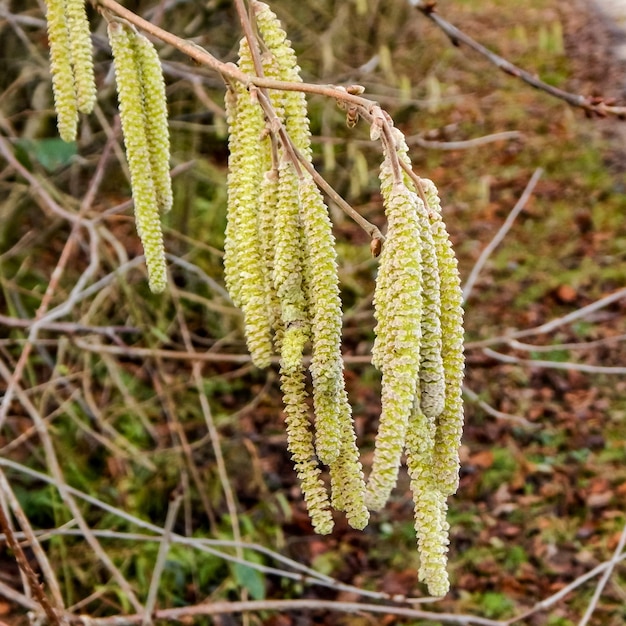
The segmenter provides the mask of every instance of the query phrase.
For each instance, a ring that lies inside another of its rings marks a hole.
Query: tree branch
[[[502,71],[521,80],[531,86],[565,102],[571,106],[585,110],[588,114],[603,117],[610,115],[620,117],[626,117],[626,106],[613,106],[611,100],[600,97],[585,96],[568,92],[548,84],[529,72],[520,68],[482,45],[436,13],[436,3],[431,0],[408,0],[408,2],[429,19],[449,38],[452,44],[456,46],[465,45],[482,55]]]

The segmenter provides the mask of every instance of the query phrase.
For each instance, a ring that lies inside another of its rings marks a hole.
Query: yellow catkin
[[[227,206],[227,220],[224,245],[224,270],[226,286],[235,305],[242,307],[241,290],[242,282],[239,261],[240,245],[238,225],[240,221],[240,208],[254,200],[262,175],[260,164],[261,158],[261,148],[258,135],[262,126],[262,114],[258,107],[252,106],[249,91],[237,82],[226,90],[225,105],[229,130],[229,152],[227,186],[228,191]],[[246,73],[253,73],[253,64],[249,48],[243,39],[239,49],[239,68]]]
[[[275,245],[273,275],[273,280],[276,292],[281,308],[281,317],[284,330],[282,339],[281,354],[283,366],[286,370],[299,369],[301,365],[303,352],[307,340],[310,335],[309,311],[304,282],[304,256],[303,235],[300,217],[300,203],[298,193],[298,179],[292,164],[284,160],[279,166],[278,195],[275,220]]]
[[[341,398],[344,390],[343,363],[340,350],[341,338],[341,316],[335,246],[328,210],[319,191],[308,174],[300,174],[299,193],[305,247],[304,266],[311,320],[312,357],[311,370],[316,421],[316,449],[321,462],[332,464],[339,455],[341,435],[338,417],[341,410]],[[275,14],[263,2],[252,2],[256,20],[263,41],[269,74],[278,79],[300,83],[300,69],[293,49]],[[288,91],[275,98],[281,119],[294,145],[306,159],[311,160],[310,133],[306,100],[303,93]],[[351,422],[345,427],[353,429]]]
[[[255,12],[256,22],[271,61],[267,63],[272,69],[268,73],[271,77],[292,82],[302,82],[296,56],[290,42],[277,17],[265,3],[254,0],[251,4]],[[291,91],[281,92],[278,96],[281,118],[290,137],[296,147],[310,160],[311,158],[310,134],[305,95],[301,92]]]
[[[52,79],[55,107],[57,115],[57,125],[60,137],[65,141],[70,142],[76,139],[78,120],[78,110],[75,80],[72,65],[70,37],[65,9],[65,0],[46,0],[47,10],[46,14]]]
[[[421,325],[422,335],[420,354],[420,387],[421,407],[425,414],[433,420],[440,415],[443,410],[445,401],[445,382],[442,355],[441,303],[439,267],[435,245],[427,212],[423,202],[420,198],[416,196],[415,203],[419,213],[422,262],[423,304],[422,321]]]
[[[417,391],[419,373],[422,305],[422,275],[419,224],[414,195],[402,182],[395,182],[390,189],[382,185],[385,208],[389,226],[386,241],[382,251],[374,300],[377,323],[374,350],[377,362],[382,374],[382,408],[378,433],[376,439],[373,464],[367,485],[366,502],[369,508],[375,510],[382,508],[396,482],[409,418]],[[386,164],[382,166],[380,175],[384,180]]]
[[[449,527],[446,517],[447,509],[446,498],[438,489],[433,487],[427,475],[421,468],[415,469],[410,466],[411,484],[415,506],[414,511],[416,533],[420,558],[420,565],[418,571],[419,580],[423,581],[427,586],[430,594],[438,597],[446,595],[449,589],[449,581],[446,568],[447,564],[448,534]]]
[[[344,385],[341,346],[342,315],[339,291],[335,244],[327,208],[317,187],[309,175],[303,175],[299,187],[305,246],[305,264],[312,333],[312,359],[310,368],[313,384],[313,393],[316,421],[316,447],[320,460],[326,464],[332,463],[340,453],[342,428],[353,429],[351,420],[347,423],[339,418],[343,410]]]
[[[226,234],[224,263],[227,286],[236,304],[242,308],[244,315],[244,326],[247,343],[254,363],[259,367],[266,367],[270,364],[273,351],[270,322],[267,305],[267,292],[261,240],[259,236],[259,199],[264,175],[263,164],[268,162],[269,143],[260,139],[266,125],[263,113],[253,94],[248,92],[243,86],[236,86],[236,105],[229,103],[230,147],[228,186],[228,226]],[[240,66],[245,70],[250,70],[252,66],[251,54],[246,42],[242,41],[240,48]]]
[[[332,531],[333,523],[328,495],[324,484],[320,477],[321,472],[315,460],[312,434],[309,429],[308,411],[306,396],[304,374],[301,369],[292,369],[288,371],[281,370],[281,386],[285,406],[288,446],[298,477],[301,482],[301,487],[313,526],[316,532],[320,534],[327,534]]]
[[[418,392],[408,425],[406,439],[406,459],[414,502],[415,527],[420,558],[420,566],[418,572],[419,579],[427,584],[430,595],[442,596],[447,593],[449,586],[447,570],[448,525],[446,519],[446,496],[441,491],[433,474],[432,462],[435,444],[435,419],[425,415],[421,408],[420,394]]]
[[[236,173],[241,170],[241,164],[246,151],[241,148],[241,131],[237,129],[241,122],[238,118],[238,103],[240,90],[234,87],[228,87],[225,94],[225,107],[226,117],[229,129],[229,149],[227,187],[228,192],[227,205],[227,217],[224,241],[224,260],[223,258],[225,284],[231,298],[236,306],[241,306],[241,283],[238,265],[238,259],[237,230],[236,225],[238,208],[241,204],[237,200],[237,195],[239,191],[239,177]]]
[[[433,473],[440,490],[447,495],[455,493],[458,487],[459,464],[459,450],[463,428],[464,416],[462,393],[462,386],[464,374],[464,341],[462,295],[457,261],[442,217],[439,197],[435,186],[430,180],[422,180],[430,210],[431,228],[435,245],[439,268],[441,295],[442,358],[445,378],[445,402],[443,411],[437,420],[437,428],[433,461]]]
[[[274,334],[274,342],[276,351],[280,353],[284,331],[282,320],[280,304],[273,281],[275,241],[275,223],[278,195],[278,169],[273,167],[264,175],[261,187],[258,227],[262,260],[262,266],[268,319]]]
[[[150,289],[157,294],[165,289],[167,282],[166,264],[162,233],[154,183],[151,169],[145,165],[150,163],[148,143],[145,130],[145,120],[142,89],[135,52],[135,42],[136,32],[120,22],[115,21],[109,23],[108,29],[109,39],[113,52],[121,121],[130,173],[137,231],[141,239],[145,253]]]
[[[341,435],[341,445],[339,455],[329,467],[330,472],[332,497],[331,501],[334,508],[345,512],[348,523],[355,529],[364,529],[369,520],[369,512],[365,504],[365,486],[362,466],[359,459],[359,454],[351,415],[351,411],[345,389],[342,394],[342,410],[339,416]]]
[[[172,208],[173,198],[170,171],[170,146],[166,92],[162,69],[158,54],[152,43],[144,35],[138,34],[135,40],[135,48],[143,94],[144,111],[146,123],[145,130],[149,148],[150,162],[157,200],[160,210],[166,212]]]
[[[65,0],[67,24],[70,40],[72,65],[74,74],[78,110],[84,113],[91,113],[96,100],[96,89],[93,64],[93,54],[89,24],[87,17],[84,0]]]

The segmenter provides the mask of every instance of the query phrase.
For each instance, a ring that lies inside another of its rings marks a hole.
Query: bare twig
[[[35,425],[45,454],[47,466],[53,477],[52,483],[57,489],[62,500],[71,512],[81,530],[85,539],[95,554],[109,571],[121,589],[126,595],[129,601],[137,611],[144,611],[142,607],[130,585],[97,540],[93,535],[66,482],[53,444],[46,424],[36,408],[17,382],[14,386],[14,392],[21,404]],[[7,381],[13,380],[13,376],[4,363],[0,360],[0,375]]]
[[[538,353],[543,352],[566,351],[572,350],[581,351],[587,350],[612,344],[626,341],[626,335],[623,334],[615,336],[611,336],[596,340],[555,344],[541,345],[524,343],[514,339],[507,343],[512,349],[530,352],[534,352]]]
[[[590,114],[602,117],[609,115],[621,117],[626,116],[626,106],[614,106],[610,100],[606,100],[600,97],[590,97],[565,91],[544,82],[531,73],[518,67],[479,43],[464,32],[440,16],[435,9],[435,3],[431,0],[408,0],[409,4],[417,8],[420,12],[431,20],[441,29],[454,45],[464,44],[483,56],[502,71],[521,80],[529,85],[563,101],[573,107],[580,108]]]
[[[147,21],[124,7],[114,0],[91,0],[103,13],[109,12],[122,18],[159,40],[175,48],[198,63],[208,67],[228,79],[240,82],[247,86],[254,85],[261,88],[283,91],[299,91],[304,93],[315,94],[331,98],[369,110],[373,106],[377,106],[374,101],[351,93],[344,88],[333,85],[319,85],[301,82],[282,81],[264,77],[250,75],[243,72],[234,64],[220,61],[203,48],[195,43],[181,38]]]
[[[36,537],[33,529],[21,505],[9,483],[3,471],[0,470],[0,491],[2,494],[2,502],[7,504],[19,524],[31,550],[37,561],[50,592],[54,606],[58,613],[61,614],[64,606],[62,593],[55,575],[55,571]]]
[[[86,277],[97,265],[99,257],[95,244],[97,237],[95,229],[91,223],[83,219],[84,206],[79,214],[71,213],[60,207],[46,191],[34,175],[23,166],[15,156],[9,144],[4,138],[0,137],[0,153],[13,168],[30,183],[33,192],[47,210],[64,218],[72,223],[72,231],[64,247],[36,313],[35,322],[30,330],[28,339],[8,381],[6,390],[0,406],[0,427],[6,418],[7,412],[22,376],[38,334],[38,322],[43,319],[50,305],[57,286],[74,248],[81,227],[85,228],[89,234],[90,247],[92,254],[89,267],[82,277]],[[80,279],[74,289],[82,283]]]
[[[172,532],[182,500],[182,494],[175,494],[170,502],[164,526],[162,538],[159,545],[159,549],[152,575],[144,610],[144,617],[142,621],[142,626],[149,626],[152,622],[152,614],[156,605],[157,596],[162,575],[165,566],[171,543],[171,538]]]
[[[538,368],[574,371],[596,374],[614,374],[621,375],[626,374],[626,367],[614,366],[600,366],[576,363],[526,359],[519,358],[511,355],[506,355],[488,348],[484,348],[483,352],[488,356],[503,363],[519,365]]]
[[[56,626],[61,626],[62,622],[48,599],[38,578],[29,563],[20,544],[16,541],[7,516],[3,507],[0,505],[0,526],[1,527],[8,545],[12,551],[19,567],[24,573],[28,581],[31,592],[44,611],[50,623]]]
[[[626,298],[626,288],[622,288],[572,312],[535,327],[517,331],[512,331],[508,334],[478,341],[468,342],[465,349],[473,349],[502,344],[508,344],[512,340],[527,337],[551,333],[556,329],[576,321],[582,319],[599,310]]]
[[[154,620],[181,621],[191,620],[195,617],[211,615],[225,615],[244,612],[275,611],[283,613],[287,611],[305,611],[326,610],[351,614],[371,613],[433,621],[439,623],[443,622],[460,626],[506,626],[507,622],[465,615],[456,615],[449,613],[441,613],[391,605],[306,599],[294,600],[269,600],[238,602],[214,602],[185,607],[155,611]],[[141,623],[143,615],[136,614],[121,617],[99,618],[88,618],[84,620],[78,615],[72,622],[86,626],[130,626]]]
[[[0,597],[3,597],[20,606],[33,611],[39,611],[41,608],[37,602],[31,598],[15,590],[5,583],[0,580]]]
[[[594,612],[604,589],[610,578],[617,563],[616,559],[622,554],[626,545],[626,526],[624,526],[618,543],[614,551],[613,558],[610,562],[610,566],[606,569],[595,588],[594,593],[584,614],[578,625],[579,626],[586,626]]]
[[[618,555],[617,550],[611,559],[600,564],[591,570],[583,574],[567,585],[549,597],[537,603],[529,610],[507,621],[506,624],[513,624],[529,617],[537,613],[542,612],[550,608],[559,602],[573,591],[595,577],[609,570],[613,570],[616,565],[626,560],[626,552],[623,552],[623,545],[622,550]]]
[[[440,150],[464,150],[479,147],[499,141],[518,139],[522,137],[522,133],[518,131],[505,131],[464,140],[454,141],[439,141],[427,140],[420,134],[406,137],[406,143],[410,146],[414,144],[424,148]]]
[[[104,335],[110,337],[120,334],[134,334],[140,332],[138,328],[114,325],[112,326],[93,326],[77,323],[42,322],[38,324],[39,328],[46,331],[67,335],[82,334],[87,334]],[[0,324],[10,328],[30,329],[36,322],[36,320],[16,318],[0,314]]]
[[[537,168],[527,184],[522,194],[502,225],[493,238],[481,253],[478,259],[474,265],[466,282],[463,288],[463,297],[464,301],[468,301],[475,283],[482,269],[490,256],[495,249],[502,241],[512,226],[519,213],[523,210],[531,196],[537,183],[543,172],[542,168]]]
[[[516,423],[526,428],[534,429],[538,428],[538,425],[531,422],[521,416],[506,413],[499,411],[480,399],[478,395],[471,389],[465,385],[463,387],[463,393],[470,401],[474,402],[488,414],[495,418]]]

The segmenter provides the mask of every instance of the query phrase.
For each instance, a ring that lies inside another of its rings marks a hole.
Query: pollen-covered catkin
[[[283,330],[281,350],[281,365],[287,371],[300,368],[305,345],[310,335],[310,326],[309,311],[304,282],[305,278],[303,233],[300,216],[300,201],[298,191],[298,179],[292,164],[285,160],[279,164],[278,176],[277,203],[275,221],[275,246],[273,276],[274,285],[281,308],[281,315]]]
[[[344,511],[349,525],[356,529],[364,529],[369,520],[369,512],[365,504],[365,486],[362,466],[359,459],[359,452],[356,440],[347,393],[343,389],[342,398],[342,409],[339,416],[339,427],[341,431],[341,445],[339,455],[329,467],[331,482],[331,503],[336,510]]]
[[[254,0],[251,4],[255,13],[256,22],[268,52],[271,56],[272,77],[291,82],[302,82],[296,56],[289,40],[277,17],[265,3]],[[309,161],[311,160],[310,133],[306,99],[304,93],[296,91],[287,91],[280,94],[280,99],[282,114],[281,118],[294,145]]]
[[[374,299],[375,315],[378,322],[375,330],[376,336],[373,353],[382,375],[382,406],[379,429],[376,439],[373,464],[367,485],[366,502],[370,509],[377,510],[384,506],[396,482],[405,440],[407,425],[417,391],[419,374],[422,306],[422,265],[418,216],[415,204],[415,195],[401,182],[394,182],[390,189],[382,185],[385,208],[389,226],[386,241],[382,251]],[[381,179],[385,178],[387,162],[381,168]]]
[[[422,334],[420,353],[420,369],[419,374],[420,386],[421,408],[427,417],[434,420],[443,411],[445,400],[445,381],[442,356],[441,303],[439,268],[435,245],[426,208],[420,198],[416,197],[416,205],[419,215],[422,264],[423,306],[421,326]]]
[[[406,439],[406,459],[414,503],[415,527],[420,558],[419,579],[427,584],[430,594],[437,596],[445,595],[449,586],[446,568],[448,542],[448,527],[445,517],[446,497],[439,488],[432,472],[432,460],[434,451],[436,426],[434,418],[426,416],[421,407],[422,402],[418,391],[408,425]]]
[[[46,0],[47,11],[46,15],[50,53],[50,59],[54,99],[57,116],[57,125],[60,137],[65,141],[70,142],[76,139],[78,120],[78,107],[74,74],[72,65],[70,37],[65,8],[65,0]]]
[[[341,345],[342,312],[339,292],[335,244],[327,208],[319,190],[310,176],[305,173],[300,180],[299,191],[305,248],[305,271],[312,330],[312,357],[310,369],[313,383],[313,393],[316,421],[316,447],[319,458],[325,464],[333,463],[340,453],[342,428],[352,428],[351,420],[347,423],[339,418],[343,410],[344,384]]]
[[[445,400],[444,409],[437,419],[437,428],[433,461],[433,472],[439,489],[446,495],[454,494],[458,488],[459,474],[459,450],[463,428],[464,416],[462,393],[462,387],[464,372],[464,340],[462,295],[458,265],[441,213],[441,208],[436,186],[429,180],[423,178],[422,182],[428,202],[431,225],[439,267],[441,298],[442,357],[445,379]]]
[[[449,581],[446,567],[447,563],[448,537],[449,526],[446,517],[447,510],[446,497],[437,488],[433,486],[427,474],[420,469],[414,468],[409,460],[409,471],[411,478],[411,488],[413,493],[414,505],[415,528],[420,558],[420,565],[418,571],[419,580],[427,585],[429,592],[432,596],[443,596],[449,591]]]
[[[239,211],[246,202],[253,200],[257,184],[261,179],[261,170],[259,166],[260,152],[259,133],[263,123],[261,110],[257,107],[252,106],[248,90],[238,83],[228,87],[225,96],[225,106],[229,131],[229,150],[227,188],[228,192],[227,205],[227,220],[224,245],[224,271],[226,286],[235,305],[241,307],[241,279],[239,254],[241,250],[238,226],[240,219]],[[249,48],[243,39],[240,43],[238,64],[241,71],[253,73],[253,64]]]
[[[262,139],[265,123],[263,112],[256,99],[254,91],[250,92],[239,84],[235,88],[236,102],[227,102],[228,120],[230,125],[227,224],[224,262],[227,285],[233,301],[243,309],[246,340],[254,363],[259,367],[268,367],[273,352],[272,337],[268,310],[266,274],[261,241],[259,234],[259,191],[263,183],[264,173],[262,167],[269,159],[269,145],[267,139]],[[245,70],[252,70],[251,52],[246,41],[242,40],[240,47],[240,66]]]
[[[311,324],[312,358],[311,367],[316,423],[316,451],[322,463],[331,464],[339,456],[341,436],[338,417],[341,410],[341,398],[344,391],[343,362],[340,349],[341,339],[341,305],[339,294],[336,254],[328,210],[318,189],[309,175],[303,172],[299,177],[299,195],[304,248],[303,267],[306,275],[303,286],[306,290]],[[285,32],[276,16],[264,2],[252,2],[258,28],[272,62],[268,62],[272,76],[285,81],[301,82],[297,59]],[[311,160],[310,132],[305,94],[295,91],[282,92],[279,103],[281,118],[293,144],[307,160]]]
[[[89,24],[86,13],[85,0],[65,0],[67,24],[70,40],[72,65],[74,74],[78,110],[83,113],[91,113],[96,100],[96,89],[93,64],[93,55]]]
[[[135,52],[135,43],[136,31],[118,21],[111,21],[108,26],[109,39],[113,52],[121,122],[130,173],[137,231],[141,239],[145,254],[150,288],[155,293],[163,292],[167,283],[167,276],[163,238],[152,172],[146,165],[150,162],[148,142],[146,135],[142,88],[139,78],[139,72]]]
[[[306,397],[304,373],[301,369],[294,369],[288,372],[281,370],[281,386],[285,407],[288,442],[288,447],[292,457],[312,523],[316,532],[320,534],[327,534],[331,532],[333,527],[333,520],[330,510],[330,503],[325,486],[320,477],[321,473],[314,456],[313,438],[309,428],[308,409],[306,402]]]
[[[258,233],[260,241],[261,259],[268,320],[273,333],[275,351],[280,354],[284,331],[284,327],[282,322],[280,302],[273,282],[274,266],[275,234],[275,222],[277,206],[278,186],[278,168],[272,166],[265,174],[261,184],[260,197]]]
[[[166,212],[171,209],[173,202],[172,188],[169,163],[170,159],[170,146],[168,122],[167,102],[164,79],[160,59],[154,46],[145,36],[138,34],[135,40],[136,54],[143,94],[144,111],[146,123],[145,130],[147,138],[150,158],[149,162],[153,178],[158,206],[161,211]]]

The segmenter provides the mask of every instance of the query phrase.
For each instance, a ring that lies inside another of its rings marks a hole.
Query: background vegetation
[[[341,519],[330,538],[313,535],[288,455],[276,371],[256,371],[245,353],[240,316],[223,291],[221,262],[225,214],[226,140],[222,80],[162,45],[171,117],[175,205],[165,224],[173,284],[165,296],[150,295],[129,209],[130,192],[117,118],[110,59],[100,18],[94,15],[100,108],[82,123],[78,145],[64,145],[56,136],[42,6],[30,1],[0,6],[0,383],[6,392],[0,411],[0,503],[13,511],[16,530],[38,533],[66,607],[102,620],[121,614],[142,614],[143,607],[181,610],[206,602],[304,599],[310,606],[203,619],[215,624],[438,624],[433,615],[396,615],[397,602],[381,615],[344,612],[349,602],[424,595],[417,582],[412,507],[406,479],[364,533],[351,530]],[[538,167],[543,173],[515,223],[483,269],[467,301],[467,415],[460,491],[450,502],[452,593],[427,610],[442,613],[440,623],[600,624],[618,626],[626,621],[625,567],[613,564],[584,585],[581,577],[610,560],[624,558],[626,477],[625,301],[620,291],[626,279],[622,121],[586,119],[583,114],[498,72],[486,60],[451,43],[404,0],[276,2],[271,3],[292,38],[308,81],[363,84],[410,138],[415,169],[438,185],[465,279],[504,222]],[[582,2],[440,1],[439,12],[492,49],[554,84],[573,91],[619,96],[624,79],[603,46],[605,30]],[[379,379],[368,361],[372,338],[373,261],[365,233],[331,206],[341,258],[348,385],[367,468],[378,417]],[[382,205],[375,190],[379,155],[364,126],[350,131],[334,102],[310,98],[317,166],[338,191],[369,220],[383,227]],[[126,6],[227,60],[234,59],[240,33],[230,2],[126,2]],[[0,546],[0,620],[24,624],[29,603],[12,550]],[[305,581],[293,562],[278,562],[276,553],[315,570]],[[42,561],[26,541],[26,558],[37,571]],[[571,313],[574,320],[542,330],[541,325]],[[607,306],[582,308],[615,293]],[[515,342],[503,336],[514,330],[528,331]],[[476,139],[503,132],[495,142]]]

